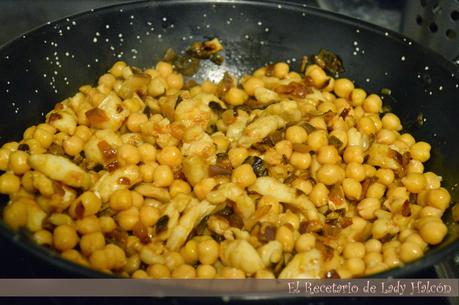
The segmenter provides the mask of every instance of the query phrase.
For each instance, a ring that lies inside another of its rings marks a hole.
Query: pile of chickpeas
[[[423,163],[429,159],[431,146],[402,131],[400,119],[394,113],[382,113],[382,100],[377,94],[368,94],[348,79],[330,77],[316,64],[309,65],[303,73],[291,71],[286,63],[281,62],[261,68],[238,80],[230,76],[218,84],[206,80],[200,84],[188,82],[168,62],[160,62],[153,68],[141,70],[119,61],[93,86],[83,85],[77,94],[57,104],[46,117],[46,122],[27,128],[20,141],[5,143],[0,150],[0,193],[9,195],[10,201],[3,211],[3,220],[13,229],[25,229],[38,244],[55,249],[66,259],[87,267],[122,276],[137,278],[285,278],[289,277],[330,278],[348,278],[369,275],[406,264],[422,257],[429,247],[441,243],[448,231],[441,217],[451,202],[450,194],[441,185],[441,177],[432,172],[425,172]],[[257,157],[258,165],[248,162],[249,157]],[[274,133],[282,136],[268,142]],[[257,170],[261,163],[265,171]]]

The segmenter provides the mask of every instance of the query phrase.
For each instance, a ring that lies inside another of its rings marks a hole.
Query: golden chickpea
[[[88,234],[101,231],[101,225],[99,220],[96,216],[92,215],[93,216],[88,216],[81,219],[79,219],[75,222],[75,226],[78,233],[83,234]],[[71,219],[67,220],[63,217],[55,224],[57,225],[64,224],[73,225]],[[69,215],[63,214],[59,214],[63,216],[67,216]]]
[[[3,218],[6,224],[15,230],[21,227],[26,225],[28,221],[28,204],[24,201],[18,201],[12,202],[5,206],[3,213]]]
[[[402,178],[402,182],[409,192],[414,193],[419,193],[426,188],[426,184],[427,184],[425,176],[423,174],[415,173],[409,173],[406,177]]]
[[[211,279],[215,278],[216,274],[216,268],[211,265],[207,265],[203,264],[205,265],[199,265],[196,270],[196,272],[197,278],[206,279]]]
[[[152,145],[148,143],[144,143],[140,145],[137,148],[140,155],[141,161],[144,163],[151,162],[155,161],[156,157],[156,148]]]
[[[371,198],[375,198],[380,199],[383,197],[386,190],[386,186],[383,184],[376,182],[374,183],[372,183],[368,188],[366,193],[366,197]]]
[[[344,161],[347,163],[356,162],[354,163],[362,164],[364,160],[364,154],[362,148],[358,146],[348,146],[345,150],[343,156]]]
[[[21,175],[30,170],[30,167],[28,163],[28,155],[26,152],[22,151],[15,151],[10,154],[8,168],[12,171],[17,175]]]
[[[139,216],[140,220],[145,226],[149,227],[154,226],[160,217],[160,212],[157,208],[149,206],[142,206],[139,211]]]
[[[366,253],[363,259],[367,268],[371,267],[380,263],[383,261],[383,257],[381,253],[377,252],[368,252],[370,253]]]
[[[343,252],[344,257],[348,259],[353,258],[363,258],[365,255],[366,251],[365,246],[363,243],[359,242],[350,242],[345,245]]]
[[[254,96],[255,90],[258,88],[262,88],[264,87],[264,83],[260,78],[254,77],[250,77],[243,83],[243,87],[249,96]]]
[[[53,143],[53,134],[43,128],[36,128],[33,137],[42,147],[47,148]]]
[[[310,150],[316,151],[321,147],[327,145],[328,145],[328,140],[326,131],[322,130],[315,130],[309,134],[307,141],[308,146],[312,149]]]
[[[154,171],[155,169],[158,165],[156,163],[148,162],[150,163],[143,164],[139,167],[140,173],[142,177],[142,181],[147,183],[151,183],[153,181]]]
[[[342,183],[344,193],[347,198],[353,200],[357,200],[361,198],[362,192],[362,185],[356,180],[352,178],[345,178]]]
[[[364,273],[365,269],[365,263],[362,258],[356,257],[352,257],[348,259],[347,259],[345,263],[345,266],[353,276],[361,275]]]
[[[105,239],[104,235],[100,232],[93,232],[95,233],[90,233],[82,236],[79,243],[81,252],[86,256],[90,256],[91,254],[97,250],[99,250],[104,249],[105,245]]]
[[[235,168],[242,164],[248,156],[248,152],[246,148],[240,147],[236,147],[238,148],[233,148],[229,150],[228,155],[230,161],[233,167],[234,168]]]
[[[335,94],[339,97],[344,98],[348,98],[353,91],[354,89],[354,84],[348,79],[345,78],[335,79],[334,90]]]
[[[364,101],[362,105],[363,108],[365,112],[372,113],[377,113],[381,112],[382,108],[382,101],[380,97],[378,95],[374,94],[370,94]]]
[[[308,169],[311,164],[311,155],[308,153],[293,152],[291,155],[290,160],[289,160],[292,165],[299,169]]]
[[[184,259],[185,263],[192,265],[194,265],[198,260],[198,242],[195,240],[189,240],[182,248],[180,252],[182,256]]]
[[[92,133],[90,129],[87,126],[83,125],[78,125],[76,129],[75,130],[74,136],[78,137],[84,141],[85,142],[89,140],[92,135]]]
[[[118,155],[120,159],[124,160],[127,164],[131,164],[134,165],[140,162],[140,155],[137,149],[134,145],[128,144],[122,144],[118,149]]]
[[[306,68],[305,75],[311,77],[314,86],[318,88],[323,86],[329,77],[328,77],[323,69],[318,66],[314,64],[310,65]]]
[[[368,135],[370,135],[375,134],[377,130],[376,129],[375,125],[372,119],[366,116],[364,117],[362,117],[357,123],[358,130]]]
[[[187,194],[191,193],[191,186],[186,182],[182,180],[178,179],[176,181],[175,179],[169,187],[169,192],[172,198],[176,196],[177,194],[182,193]]]
[[[376,173],[376,177],[378,178],[378,182],[379,182],[387,186],[389,186],[393,182],[395,177],[394,172],[390,169],[379,168]]]
[[[156,71],[158,71],[159,72],[161,76],[166,77],[170,75],[173,71],[172,65],[166,62],[161,61],[157,63],[156,67]]]
[[[369,220],[375,218],[375,211],[379,209],[381,206],[379,199],[375,198],[364,198],[357,206],[358,214],[365,219]]]
[[[356,107],[362,105],[364,101],[367,96],[367,94],[363,89],[359,88],[355,88],[351,93],[351,97],[350,97],[352,102],[352,106]]]
[[[320,163],[325,164],[334,164],[340,161],[341,159],[339,154],[335,146],[331,145],[326,145],[328,146],[323,146],[319,148],[317,156],[317,159]]]
[[[166,266],[162,264],[152,264],[154,265],[150,265],[147,269],[148,275],[155,279],[159,279],[170,278],[171,276],[170,272],[167,266]]]
[[[206,264],[210,265],[214,264],[217,259],[218,259],[219,253],[219,245],[216,241],[212,239],[210,239],[199,242],[197,249],[198,257],[200,263],[202,264]]]
[[[74,228],[68,225],[60,225],[54,229],[53,236],[53,244],[56,249],[60,251],[64,251],[69,250],[74,248],[78,242],[78,236]]]
[[[275,276],[271,271],[264,269],[260,270],[258,270],[255,274],[255,278],[260,279],[275,279]]]
[[[193,190],[197,198],[201,200],[204,200],[209,192],[218,184],[214,178],[206,178],[195,184]],[[241,172],[236,176],[238,177],[235,181],[234,179],[233,182],[237,183],[237,179],[241,179],[239,180],[243,182],[237,184],[242,186],[241,183],[244,183],[248,183],[251,178],[239,175]],[[235,173],[233,170],[233,174]]]
[[[424,171],[424,167],[423,163],[417,160],[411,159],[406,167],[406,173],[408,174],[412,173],[423,174]]]
[[[429,190],[426,196],[426,200],[427,204],[438,209],[444,212],[449,205],[451,200],[451,197],[449,193],[446,189],[442,188],[437,188],[439,189],[435,189]]]
[[[87,191],[80,195],[79,200],[81,200],[81,203],[84,208],[84,214],[82,215],[86,216],[84,217],[96,214],[100,209],[102,205],[101,199],[92,192],[91,191]]]
[[[113,193],[110,197],[110,207],[114,210],[126,210],[132,207],[132,198],[131,191],[130,191],[126,189],[120,189],[113,192]]]
[[[369,239],[365,244],[366,252],[381,252],[382,246],[381,242],[379,240],[375,239]]]
[[[387,129],[388,130],[394,130],[398,131],[402,129],[402,127],[399,117],[392,113],[387,113],[383,116],[382,120],[383,128]]]
[[[248,95],[244,90],[234,87],[232,89],[231,87],[223,97],[224,101],[231,105],[236,106],[244,104],[247,99],[248,99]]]
[[[378,131],[376,135],[376,142],[382,144],[387,144],[389,145],[395,142],[397,138],[398,134],[394,131],[392,130],[382,129]]]
[[[163,255],[165,260],[165,264],[171,271],[175,269],[177,267],[183,264],[184,264],[184,260],[180,253],[173,251],[175,252],[169,252]]]
[[[306,130],[300,126],[296,125],[293,126],[289,127],[286,131],[286,136],[285,134],[286,139],[292,143],[305,143],[308,137]]]
[[[345,177],[345,171],[340,166],[332,164],[324,164],[324,165],[320,167],[317,173],[317,177],[318,181],[325,184],[326,185],[332,185],[342,181]]]
[[[127,127],[130,131],[135,132],[141,132],[141,126],[147,122],[148,122],[148,117],[143,113],[131,113],[128,118],[126,124]]]
[[[181,152],[179,148],[174,146],[167,146],[169,147],[165,147],[158,153],[157,158],[158,162],[162,165],[167,165],[172,168],[174,168],[180,166],[182,162],[183,157]]]
[[[274,69],[273,72],[274,76],[280,79],[281,79],[285,78],[288,74],[289,72],[289,68],[288,64],[283,62],[279,62],[274,65]]]
[[[276,152],[277,152],[282,155],[283,155],[288,159],[290,159],[291,156],[293,151],[293,146],[291,142],[286,140],[283,140],[276,143],[274,149],[275,147]]]
[[[20,188],[21,182],[20,178],[13,174],[9,173],[4,173],[4,174],[0,176],[0,193],[12,195],[18,192]]]
[[[364,180],[366,176],[365,168],[362,164],[354,162],[350,162],[346,167],[346,177],[348,177],[360,182]]]
[[[166,80],[162,77],[161,76],[152,79],[149,84],[147,90],[148,95],[149,95],[153,97],[158,97],[166,92],[167,86]]]
[[[233,170],[232,175],[232,182],[233,182],[239,185],[244,188],[249,186],[256,182],[257,177],[253,171],[252,166],[248,164],[243,164]]]
[[[414,144],[410,147],[410,153],[413,159],[415,159],[421,162],[426,162],[430,157],[430,152],[431,148],[430,144],[429,144],[425,142],[421,141]]]
[[[374,177],[376,173],[376,169],[375,167],[368,164],[364,164],[363,166],[364,168],[366,177]]]
[[[317,183],[313,188],[309,196],[310,200],[316,205],[314,206],[320,207],[326,205],[328,202],[328,195],[329,191],[325,185],[321,183]]]
[[[103,216],[99,218],[100,224],[100,228],[103,233],[109,233],[113,232],[116,228],[116,223],[114,219],[112,217],[108,216]]]
[[[174,174],[170,167],[166,165],[160,165],[155,168],[153,175],[153,181],[156,186],[163,187],[167,187],[171,185],[174,180]]]
[[[37,244],[42,245],[46,245],[51,246],[53,242],[53,237],[52,233],[46,230],[40,230],[36,232],[35,232],[33,236],[33,239]]]
[[[196,273],[195,269],[191,266],[186,264],[181,264],[183,265],[178,266],[173,270],[172,274],[172,278],[191,279],[196,277]]]
[[[84,147],[84,143],[82,139],[77,136],[73,136],[63,141],[63,146],[65,153],[71,156],[76,156],[80,154]]]
[[[221,275],[223,278],[236,279],[243,279],[246,277],[244,272],[241,270],[236,268],[228,267],[223,267],[221,271]]]
[[[423,251],[421,247],[417,244],[413,242],[405,241],[407,242],[405,242],[401,244],[399,254],[402,261],[406,263],[409,262],[413,261],[423,256]]]
[[[167,83],[169,88],[179,90],[181,90],[184,84],[183,76],[181,74],[171,73],[166,78]]]
[[[109,71],[112,75],[118,78],[123,76],[123,69],[127,66],[125,62],[121,61],[118,61],[113,65]]]
[[[426,189],[437,189],[441,187],[441,185],[442,177],[435,174],[436,173],[431,172],[428,172],[424,173],[424,177],[425,175],[427,186],[426,184]]]
[[[295,249],[297,253],[305,252],[315,247],[315,243],[316,239],[314,235],[311,233],[305,233],[301,235],[300,235],[296,241],[295,244]]]
[[[294,238],[293,233],[288,226],[284,225],[282,225],[277,229],[275,239],[281,243],[283,247],[283,251],[285,252],[289,252],[293,251],[294,245]]]

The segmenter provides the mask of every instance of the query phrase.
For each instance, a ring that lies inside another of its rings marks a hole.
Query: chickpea
[[[375,239],[369,239],[365,244],[366,252],[381,252],[382,246],[381,242],[379,240]]]
[[[301,191],[307,195],[311,193],[313,186],[311,180],[296,179],[292,182],[291,186]]]
[[[281,225],[277,230],[275,239],[281,243],[285,252],[289,252],[293,251],[294,245],[294,240],[293,233],[289,228],[289,227],[285,225]]]
[[[410,262],[419,258],[423,255],[423,251],[421,247],[416,243],[408,241],[405,242],[400,245],[400,252],[399,250],[401,260],[406,263],[406,262]]]
[[[197,278],[206,279],[211,279],[215,278],[217,272],[216,271],[215,267],[214,267],[211,265],[199,265],[196,270],[196,272]]]
[[[159,76],[160,77],[153,78],[150,82],[147,89],[148,95],[152,96],[153,97],[158,97],[162,95],[166,92],[167,86],[166,80],[163,77]]]
[[[344,161],[347,163],[356,162],[354,163],[362,164],[364,160],[364,154],[362,148],[357,146],[348,146],[345,150],[343,156]]]
[[[295,125],[290,127],[286,130],[286,136],[285,134],[286,139],[292,143],[305,143],[308,137],[306,130],[300,126]]]
[[[16,175],[21,175],[25,173],[30,170],[30,167],[28,163],[28,155],[26,152],[22,151],[15,151],[10,154],[8,168],[13,171]]]
[[[172,278],[190,279],[196,277],[196,273],[195,269],[191,266],[186,264],[181,264],[183,265],[178,266],[173,270],[172,274]]]
[[[357,122],[358,130],[368,135],[370,135],[375,134],[377,130],[376,129],[374,122],[371,118],[364,116],[366,117],[363,117]]]
[[[140,145],[137,148],[140,155],[141,161],[144,163],[150,162],[154,162],[156,159],[156,148],[152,145],[148,143],[144,143]]]
[[[219,245],[216,241],[212,239],[210,239],[199,242],[197,249],[198,257],[200,263],[202,264],[206,264],[210,265],[214,264],[217,259],[218,259],[219,253]]]
[[[366,250],[364,244],[359,242],[350,242],[352,243],[347,243],[344,248],[343,253],[344,257],[348,259],[356,257],[357,258],[363,258],[365,254]]]
[[[289,160],[292,165],[299,169],[306,169],[310,167],[311,163],[311,155],[308,153],[293,152],[291,155],[290,160]]]
[[[431,148],[430,144],[429,144],[425,142],[421,141],[414,144],[410,147],[410,153],[413,159],[417,160],[421,162],[426,162],[430,157],[430,152]]]
[[[87,126],[83,125],[78,125],[75,130],[74,136],[78,137],[84,141],[82,142],[85,142],[89,140],[92,135],[92,133],[90,129]]]
[[[352,106],[356,107],[362,105],[367,96],[367,94],[364,90],[359,88],[355,88],[351,93],[351,97],[350,97],[352,102]]]
[[[365,219],[366,219],[370,220],[375,218],[375,211],[381,207],[381,204],[378,198],[364,198],[357,206],[358,214]]]
[[[274,76],[280,79],[286,78],[285,77],[288,75],[289,71],[289,65],[283,62],[279,62],[274,65],[274,70],[273,72]]]
[[[438,209],[444,212],[449,205],[451,200],[451,197],[449,193],[446,189],[442,188],[437,188],[439,189],[435,189],[429,190],[426,196],[426,200],[429,205]]]
[[[236,279],[244,279],[245,277],[245,273],[241,270],[236,268],[228,267],[223,267],[221,271],[221,275],[223,278]]]
[[[0,193],[5,194],[13,195],[19,191],[21,183],[21,180],[16,175],[9,173],[4,173],[4,174],[0,176]]]
[[[305,233],[301,235],[300,235],[296,241],[295,242],[295,249],[297,253],[305,252],[315,247],[315,236],[311,233]]]
[[[366,174],[365,169],[363,165],[355,162],[350,162],[346,167],[346,177],[352,178],[358,182],[360,182],[364,180],[366,176]]]
[[[137,149],[134,145],[128,144],[122,144],[118,149],[118,156],[128,164],[132,164],[134,165],[140,162],[140,155]]]
[[[409,192],[414,193],[419,193],[426,188],[426,184],[427,184],[425,176],[421,174],[417,173],[409,173],[406,177],[402,178],[402,182]]]
[[[154,171],[158,165],[155,163],[150,162],[145,164],[144,164],[139,167],[140,173],[142,177],[143,182],[149,183],[153,182],[154,176]]]
[[[293,151],[293,146],[291,142],[286,140],[282,140],[277,143],[276,144],[274,148],[279,154],[283,155],[288,159],[290,159],[291,156]]]
[[[130,191],[126,189],[119,189],[114,192],[110,197],[110,207],[114,210],[126,210],[132,207],[132,198],[131,191]]]
[[[307,141],[308,146],[312,149],[310,150],[316,151],[321,147],[327,145],[328,145],[328,141],[327,134],[324,130],[315,130],[309,134]]]
[[[235,168],[242,164],[248,156],[248,152],[246,148],[240,147],[236,147],[238,148],[233,148],[229,150],[228,155],[230,161],[233,167],[234,168]]]
[[[244,104],[247,99],[248,99],[248,95],[244,90],[237,88],[233,87],[228,90],[224,97],[223,96],[224,101],[231,105],[236,106]]]
[[[328,146],[323,146],[319,148],[318,152],[317,159],[321,164],[334,164],[340,161],[342,159],[341,158],[335,146],[331,145],[326,145]]]
[[[339,97],[344,98],[348,98],[353,91],[354,89],[354,84],[348,79],[345,78],[335,79],[334,90],[335,94]]]
[[[264,83],[260,78],[254,77],[250,77],[243,83],[243,87],[246,92],[249,96],[254,96],[256,88],[262,88],[264,87]]]
[[[325,184],[326,185],[332,185],[337,183],[341,181],[345,178],[345,171],[340,166],[331,164],[324,164],[324,165],[320,167],[317,173],[317,177],[318,181]]]
[[[442,177],[435,174],[436,173],[430,172],[425,172],[424,175],[426,179],[427,185],[426,184],[426,189],[437,189],[441,187],[441,185]]]
[[[218,184],[214,178],[206,178],[195,184],[195,185],[193,190],[197,198],[201,200],[204,200],[209,192]],[[240,171],[238,175],[237,173],[238,178],[234,180],[233,182],[237,183],[237,181],[235,180],[241,181],[243,181],[237,184],[241,185],[243,183],[251,182],[248,180],[252,178],[247,179],[248,177],[243,176],[239,175]],[[233,171],[234,175],[235,171]],[[256,180],[256,175],[255,178]]]
[[[53,242],[53,237],[52,233],[46,230],[40,230],[36,232],[35,232],[33,236],[33,239],[37,244],[42,245],[46,245],[51,246]]]
[[[345,263],[346,268],[347,268],[352,275],[352,276],[361,275],[364,273],[365,269],[365,263],[362,258],[356,257],[352,257],[348,259],[347,259]]]
[[[361,198],[362,192],[362,185],[356,180],[352,178],[345,178],[342,183],[344,193],[346,197],[352,200],[357,200]]]
[[[394,131],[392,130],[382,129],[378,131],[376,135],[376,141],[377,143],[386,144],[390,145],[396,141],[397,137],[398,134]]]
[[[167,187],[171,185],[174,180],[174,174],[171,169],[168,165],[160,165],[155,168],[153,175],[153,181],[156,186],[163,187]]]
[[[191,193],[191,186],[186,182],[182,180],[178,179],[176,181],[175,179],[169,187],[169,192],[172,198],[176,196],[177,194],[182,193],[187,194]]]
[[[149,206],[142,206],[139,211],[139,216],[140,220],[145,226],[149,227],[154,226],[160,217],[160,212],[157,208]]]
[[[184,259],[185,263],[192,265],[194,265],[198,260],[198,242],[195,240],[189,240],[182,248],[180,252],[182,256]]]
[[[101,231],[101,225],[99,220],[96,216],[92,215],[77,220],[75,223],[75,227],[79,234],[88,234]],[[68,219],[67,217],[61,217],[61,219],[57,219],[55,224],[58,225],[64,224],[73,225],[72,218]],[[63,214],[59,214],[59,216],[69,216],[64,214]],[[55,214],[54,213],[51,217],[55,216]]]
[[[158,71],[161,76],[166,77],[170,75],[173,71],[172,65],[166,62],[161,61],[157,63],[156,67],[156,71]]]
[[[318,88],[323,86],[329,77],[328,77],[323,69],[318,66],[314,64],[315,65],[312,65],[308,66],[305,72],[306,76],[307,76],[311,77],[314,86]]]
[[[371,198],[381,199],[383,197],[386,190],[386,186],[383,184],[376,182],[369,186],[366,193],[366,197]]]
[[[152,264],[154,265],[150,265],[147,270],[149,276],[150,276],[155,279],[171,278],[171,274],[167,266],[166,266],[162,264]]]
[[[54,229],[53,236],[53,244],[56,249],[60,251],[64,251],[69,250],[74,248],[78,242],[78,236],[74,228],[68,225],[60,225]]]
[[[71,156],[76,156],[80,154],[84,147],[84,143],[82,139],[77,136],[73,136],[63,141],[63,146],[65,153]]]
[[[118,61],[113,65],[109,71],[113,76],[118,78],[123,76],[123,69],[127,66],[125,62],[121,61]]]
[[[378,95],[374,94],[370,94],[364,101],[362,105],[363,108],[365,112],[372,113],[377,113],[381,112],[382,108],[382,101],[380,97]]]
[[[316,205],[314,206],[320,207],[326,205],[328,202],[328,195],[329,191],[325,185],[321,183],[317,183],[313,188],[309,196],[310,200]]]
[[[33,135],[33,139],[35,139],[42,147],[47,148],[53,143],[53,134],[44,128],[36,128],[36,129]]]
[[[252,166],[248,164],[243,164],[233,170],[232,175],[232,181],[237,184],[244,188],[249,186],[256,182],[257,177],[253,171]]]
[[[132,278],[137,279],[148,279],[152,278],[148,275],[148,273],[143,270],[136,270],[136,271],[132,273]]]
[[[169,88],[179,90],[181,90],[184,84],[183,76],[181,74],[171,73],[166,78],[167,83]]]
[[[173,146],[167,146],[169,147],[165,147],[158,153],[157,158],[158,162],[162,165],[166,165],[172,168],[173,168],[177,167],[181,165],[183,159],[181,151],[177,147]]]
[[[100,209],[102,205],[101,199],[98,197],[92,192],[89,191],[84,193],[78,198],[81,200],[81,203],[84,208],[84,214],[82,215],[86,216],[84,217],[96,214]]]
[[[130,131],[135,132],[141,132],[141,126],[146,123],[148,122],[148,117],[143,113],[131,113],[128,118],[126,124],[127,127]]]
[[[393,130],[398,131],[402,129],[402,127],[399,117],[392,113],[388,113],[384,115],[382,119],[383,128],[390,130]]]
[[[116,228],[116,224],[115,220],[111,217],[107,216],[103,216],[99,218],[100,224],[100,228],[103,233],[109,233],[113,232]]]
[[[419,174],[423,174],[424,170],[424,166],[423,163],[417,160],[411,159],[406,167],[406,173],[408,174],[415,173]]]
[[[382,262],[383,261],[383,257],[381,253],[377,252],[368,252],[370,253],[366,253],[363,259],[367,268],[369,268],[378,264]]]
[[[81,252],[86,256],[90,256],[91,254],[97,250],[99,250],[104,249],[105,245],[105,239],[104,235],[100,232],[93,232],[95,233],[90,233],[82,236],[79,243]]]
[[[378,182],[388,186],[393,182],[395,177],[394,172],[390,169],[379,168],[376,173],[376,177],[378,178]]]

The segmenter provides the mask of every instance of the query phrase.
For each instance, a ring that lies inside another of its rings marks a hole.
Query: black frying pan
[[[198,74],[198,78],[220,79],[225,70],[239,76],[267,63],[287,60],[298,66],[303,55],[312,54],[323,48],[335,51],[343,60],[347,71],[343,74],[368,91],[379,93],[382,88],[389,88],[393,94],[383,99],[400,117],[406,129],[418,139],[428,141],[433,147],[432,157],[427,166],[443,176],[446,187],[452,191],[453,198],[457,199],[456,185],[459,181],[459,115],[459,72],[457,67],[440,56],[395,33],[366,23],[296,4],[270,1],[220,1],[216,3],[205,1],[167,1],[144,2],[111,7],[81,14],[46,25],[24,35],[0,48],[0,98],[2,109],[0,116],[0,143],[20,138],[24,129],[41,121],[56,102],[74,94],[82,84],[92,83],[117,60],[122,59],[134,66],[149,67],[161,58],[168,47],[183,51],[193,41],[215,36],[221,39],[225,47],[225,63],[221,66],[205,63]],[[18,247],[48,262],[51,267],[64,271],[66,275],[99,277],[103,274],[73,264],[58,257],[55,253],[38,246],[19,233],[13,233],[0,221],[0,234]],[[427,253],[422,259],[401,268],[377,275],[397,277],[406,276],[436,263],[459,248],[458,227],[452,223],[450,233],[444,242]]]

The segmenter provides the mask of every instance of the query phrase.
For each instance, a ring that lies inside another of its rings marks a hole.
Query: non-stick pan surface
[[[82,84],[92,83],[118,59],[140,67],[151,66],[162,57],[166,49],[184,50],[191,42],[211,37],[219,37],[225,46],[225,63],[220,67],[209,62],[202,65],[198,77],[219,80],[225,70],[239,76],[269,62],[286,61],[298,67],[303,55],[315,54],[321,47],[334,51],[343,59],[346,71],[343,75],[355,81],[356,85],[370,92],[380,93],[382,88],[390,89],[391,95],[383,99],[400,117],[406,129],[419,140],[425,140],[432,144],[432,157],[426,166],[442,175],[446,186],[457,200],[456,186],[459,181],[459,73],[457,67],[438,55],[397,34],[372,25],[301,5],[267,1],[156,1],[116,6],[88,12],[45,25],[14,40],[0,49],[0,98],[2,109],[0,116],[0,143],[20,138],[26,128],[41,121],[54,104],[75,93]],[[73,274],[94,277],[102,274],[75,265],[59,258],[51,252],[35,245],[22,235],[11,231],[0,222],[0,233],[20,247],[47,261],[54,267],[60,268]],[[459,247],[457,228],[453,224],[450,233],[442,244],[429,252],[420,260],[404,267],[386,272],[379,276],[405,276],[435,263]]]

